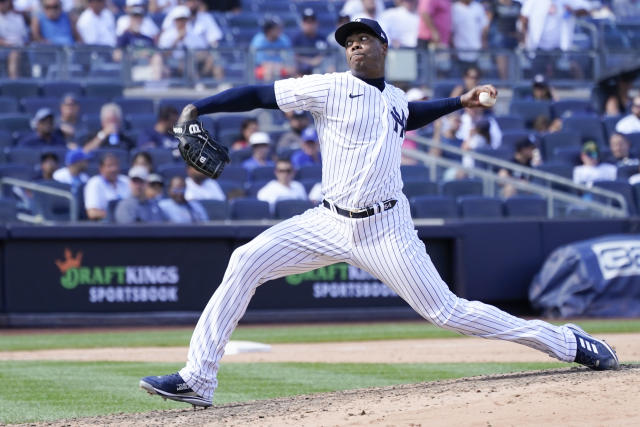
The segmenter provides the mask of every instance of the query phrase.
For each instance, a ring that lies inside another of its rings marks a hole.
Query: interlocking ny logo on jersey
[[[398,113],[395,106],[394,106],[390,114],[391,114],[395,122],[393,131],[398,133],[398,127],[400,127],[400,131],[399,134],[402,139],[404,136],[405,129],[406,125],[406,117],[404,111],[402,112],[402,116]]]

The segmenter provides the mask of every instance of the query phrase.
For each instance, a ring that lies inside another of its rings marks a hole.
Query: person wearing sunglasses
[[[293,180],[295,171],[290,160],[286,159],[279,159],[276,163],[274,171],[275,179],[269,182],[257,192],[257,199],[268,202],[270,206],[271,211],[274,212],[276,202],[283,200],[296,199],[307,200],[307,195],[304,187],[300,182]]]

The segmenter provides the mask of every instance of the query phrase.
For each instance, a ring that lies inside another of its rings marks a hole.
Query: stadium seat
[[[34,201],[36,213],[41,214],[46,220],[57,221],[70,221],[70,204],[69,199],[40,192],[34,192]],[[39,181],[38,184],[57,189],[66,191],[70,191],[70,185],[54,181]]]
[[[445,196],[458,197],[468,195],[482,195],[483,189],[483,185],[481,179],[465,179],[461,180],[457,180],[449,181],[441,183],[441,194]]]
[[[235,130],[240,135],[241,124],[248,118],[252,118],[256,115],[248,114],[216,114],[209,116],[213,121],[215,128],[216,133],[229,130]]]
[[[13,222],[17,220],[17,202],[14,200],[6,198],[0,198],[0,223],[6,223]]]
[[[65,157],[68,150],[66,146],[56,146],[52,147],[44,147],[40,148],[40,152],[41,154],[48,153],[53,153],[57,156],[59,163],[60,167],[64,166]]]
[[[30,116],[26,114],[13,113],[11,114],[0,114],[0,129],[13,133],[27,132],[31,130],[30,120]]]
[[[3,153],[5,148],[13,146],[14,142],[13,138],[12,133],[6,130],[0,130],[0,152],[2,152]]]
[[[618,180],[623,179],[621,180],[626,180],[631,176],[640,172],[640,169],[638,165],[621,165],[623,166],[618,166],[617,169],[616,177]]]
[[[227,201],[220,200],[202,199],[198,200],[204,208],[207,213],[209,220],[223,220],[228,219],[229,215],[229,209]]]
[[[109,79],[107,80],[90,80],[86,82],[84,89],[85,95],[88,97],[101,97],[111,99],[122,97],[124,86],[122,82]]]
[[[594,186],[615,192],[623,195],[627,204],[627,212],[631,215],[636,215],[637,213],[633,190],[631,185],[625,181],[621,181],[615,180],[613,181],[599,181],[594,183]],[[616,203],[614,206],[618,206]]]
[[[238,150],[234,150],[229,153],[232,165],[241,166],[244,161],[251,157],[252,151],[250,147],[248,147]]]
[[[87,114],[82,114],[80,121],[82,125],[82,128],[87,130],[87,132],[92,134],[98,132],[102,127],[100,116],[100,114],[96,113],[89,113]]]
[[[411,180],[418,181],[416,180],[430,181],[430,169],[422,165],[401,165],[400,170],[403,181]]]
[[[108,223],[115,223],[115,211],[117,206],[120,201],[120,199],[114,199],[116,200],[112,200],[108,201],[107,206],[107,211],[105,221]]]
[[[636,184],[632,185],[632,191],[634,196],[636,212],[640,212],[640,182]]]
[[[166,105],[173,106],[180,113],[184,107],[188,104],[192,103],[194,99],[188,98],[166,98],[159,101],[158,105],[158,109]]]
[[[314,179],[319,182],[322,178],[322,169],[321,165],[308,165],[302,167],[297,171],[296,176],[296,180],[307,180]]]
[[[550,104],[548,101],[528,100],[513,100],[510,105],[509,112],[512,115],[520,116],[524,119],[526,128],[532,128],[534,122],[539,116],[550,118]]]
[[[69,81],[44,81],[41,86],[42,95],[45,97],[55,97],[60,98],[68,93],[72,93],[77,96],[83,96],[84,92],[82,86],[79,82]]]
[[[581,143],[580,136],[577,132],[569,131],[561,131],[547,134],[542,137],[542,153],[545,161],[550,161],[554,159],[553,156],[555,150],[560,147],[571,147],[581,149]]]
[[[592,113],[593,111],[590,102],[585,100],[577,99],[565,99],[557,101],[551,103],[551,116],[554,118],[562,118],[567,117],[571,115],[578,114]]]
[[[314,204],[307,200],[281,200],[276,202],[275,209],[275,219],[285,219],[290,218],[296,215],[301,214],[307,210],[313,208]]]
[[[60,99],[55,97],[26,97],[20,100],[20,102],[22,111],[30,116],[34,116],[37,111],[42,108],[49,108],[53,112],[55,116],[58,116],[60,103]]]
[[[77,100],[79,106],[79,110],[80,114],[99,114],[101,109],[103,105],[109,102],[108,98],[103,97],[89,96],[79,97]]]
[[[2,79],[0,82],[0,95],[12,97],[19,99],[36,96],[40,95],[39,84],[36,80],[26,79],[18,79],[14,80],[10,79]]]
[[[0,178],[8,177],[13,178],[25,180],[31,180],[34,175],[34,165],[16,164],[0,164]]]
[[[271,180],[266,179],[262,179],[260,180],[254,181],[245,184],[245,192],[248,198],[249,197],[256,197],[257,194],[260,189],[264,187],[267,183],[271,181]]]
[[[116,156],[119,162],[120,172],[126,174],[129,168],[129,155],[128,151],[124,149],[112,148],[99,148],[90,152],[89,164],[99,164],[101,158],[108,153]]]
[[[513,156],[513,148],[509,147],[501,147],[496,149],[489,147],[482,147],[474,150],[476,153],[484,155],[500,160],[507,161],[511,161]],[[481,168],[490,168],[495,170],[499,170],[499,167],[489,166],[489,164],[480,160],[475,160],[475,166]]]
[[[499,126],[502,131],[509,130],[525,130],[525,123],[524,119],[520,116],[512,115],[502,115],[500,116],[496,116],[495,119]]]
[[[143,113],[133,113],[131,114],[127,114],[124,116],[126,124],[129,129],[141,130],[145,130],[153,128],[157,121],[157,117],[155,114]]]
[[[601,147],[607,145],[604,138],[604,131],[603,126],[599,118],[594,115],[574,115],[563,119],[563,130],[569,130],[577,132],[582,140],[587,139],[593,139]]]
[[[522,84],[517,84],[512,87],[512,99],[517,100],[529,99],[533,98],[532,83],[524,83]]]
[[[569,165],[576,166],[581,164],[580,155],[581,157],[581,148],[576,146],[577,147],[558,147],[554,148],[552,156],[552,160],[555,162],[561,163]]]
[[[231,14],[226,17],[227,25],[231,28],[245,28],[253,30],[255,34],[257,28],[260,28],[262,19],[260,14],[256,12],[251,12],[243,9],[240,13],[235,14]]]
[[[551,162],[549,163],[544,163],[536,168],[537,170],[551,174],[570,180],[572,180],[573,176],[573,165],[557,163],[558,162]],[[561,184],[557,184],[553,183],[549,186],[554,189],[562,190],[566,191],[568,188]],[[533,182],[543,185],[542,184],[548,182],[534,177]]]
[[[262,166],[253,169],[250,173],[250,181],[254,182],[259,181],[269,181],[275,179],[274,168],[276,167],[272,166]]]
[[[467,196],[462,196],[458,198],[458,203],[460,207],[461,216],[464,218],[499,218],[503,216],[503,209],[502,200],[498,198],[492,197],[478,196],[471,195]]]
[[[504,202],[504,208],[507,217],[517,217],[521,218],[526,217],[536,217],[543,218],[547,216],[547,203],[544,198],[536,196],[516,196],[508,198]]]
[[[267,202],[251,198],[239,198],[231,201],[230,206],[230,215],[231,219],[240,220],[249,220],[270,219],[271,217],[269,206]]]
[[[501,147],[509,148],[513,151],[515,150],[515,146],[518,141],[524,138],[528,138],[537,143],[537,140],[532,132],[527,130],[508,129],[503,132],[502,136]]]
[[[419,196],[411,199],[411,207],[413,218],[458,218],[459,216],[457,203],[454,197],[446,196]]]
[[[134,158],[132,157],[139,152],[146,152],[151,156],[152,162],[154,169],[158,169],[160,165],[169,164],[174,164],[174,157],[171,149],[165,148],[146,148],[144,149],[136,149],[132,150],[130,154],[130,158]]]
[[[187,177],[186,168],[185,164],[164,164],[157,167],[157,172],[162,176],[165,181],[165,186],[168,186],[170,179],[175,176],[180,176],[185,178]]]
[[[223,179],[221,176],[217,181],[222,190],[225,194],[228,200],[239,197],[246,197],[245,184],[236,181]]]
[[[433,99],[448,98],[453,90],[457,86],[457,82],[447,81],[440,81],[434,83],[433,88]]]
[[[438,183],[430,181],[416,180],[405,180],[402,191],[408,199],[415,197],[429,195],[437,195],[439,190]]]
[[[226,180],[236,182],[242,184],[248,181],[248,174],[247,170],[243,167],[238,165],[230,165],[225,167],[222,173],[220,178]]]
[[[627,134],[625,136],[630,144],[630,152],[635,155],[636,158],[640,153],[640,133],[636,132],[637,133],[633,133]]]
[[[602,121],[605,131],[605,135],[607,142],[611,134],[615,132],[615,127],[618,122],[623,116],[607,116],[602,119]]]
[[[4,96],[0,96],[0,114],[13,113],[18,113],[18,102],[16,98],[12,97]]]
[[[124,115],[133,115],[146,114],[155,116],[154,109],[154,103],[152,99],[146,98],[126,98],[120,97],[114,99],[114,102],[118,104],[121,108]]]
[[[7,159],[9,163],[26,165],[33,166],[40,164],[40,158],[41,152],[40,148],[24,147],[13,147],[6,150]]]

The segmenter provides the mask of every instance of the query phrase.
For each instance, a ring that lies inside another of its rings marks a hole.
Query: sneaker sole
[[[211,407],[212,403],[209,402],[203,398],[195,396],[187,396],[174,394],[163,391],[154,387],[150,384],[142,380],[139,383],[139,387],[147,392],[152,395],[157,395],[163,398],[190,404],[195,406],[206,407]]]
[[[619,370],[620,368],[619,360],[617,354],[613,348],[606,341],[592,337],[603,344],[613,355],[616,363],[613,367],[605,368],[594,368],[597,370]],[[574,324],[566,324],[567,327],[585,335],[590,336],[588,333],[578,326]]]

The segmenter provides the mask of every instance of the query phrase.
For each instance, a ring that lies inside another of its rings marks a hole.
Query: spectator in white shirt
[[[226,196],[217,181],[207,177],[191,167],[187,167],[187,174],[188,176],[185,181],[186,184],[185,199],[190,201],[193,200],[202,200],[206,199],[217,200],[226,200]]]
[[[158,204],[170,222],[187,224],[192,223],[204,222],[208,220],[208,216],[205,210],[198,200],[191,200],[187,201],[185,198],[185,179],[180,176],[174,176],[171,180],[168,192],[169,198],[161,200]]]
[[[183,5],[180,5],[173,9],[171,15],[173,24],[164,29],[158,41],[158,47],[165,49],[176,49],[180,48],[193,49],[205,49],[207,46],[206,39],[193,31],[192,27],[188,25],[191,14],[190,9]]]
[[[417,0],[400,0],[397,7],[391,8],[384,11],[381,15],[379,23],[387,35],[389,40],[389,46],[395,48],[406,47],[413,48],[417,46],[418,30],[420,18],[416,11],[416,4]]]
[[[633,98],[631,108],[631,114],[624,117],[619,121],[617,123],[615,128],[617,132],[624,134],[636,133],[640,132],[640,95],[638,95]]]
[[[600,154],[596,142],[592,141],[588,141],[583,144],[581,156],[582,165],[574,167],[573,172],[573,180],[575,183],[591,187],[594,182],[606,180],[616,180],[617,170],[614,165],[607,163],[600,163]]]
[[[269,202],[272,214],[275,210],[275,203],[282,200],[298,199],[307,200],[307,194],[303,185],[299,182],[293,180],[294,172],[294,168],[289,160],[281,159],[276,162],[274,173],[275,173],[276,179],[269,182],[257,192],[257,200]]]
[[[201,0],[185,0],[183,5],[190,11],[188,26],[189,30],[200,38],[204,40],[209,47],[216,47],[219,41],[223,38],[223,34],[220,28],[211,14],[203,10],[204,6]],[[169,12],[163,21],[162,26],[163,31],[175,25],[175,15],[185,15],[181,10],[181,6],[176,6]]]
[[[115,19],[113,14],[105,5],[105,0],[88,0],[88,8],[84,10],[78,19],[77,24],[77,30],[82,40],[86,44],[103,45],[115,47],[117,38],[116,34]]]
[[[489,21],[483,6],[479,3],[469,0],[459,0],[453,4],[451,13],[452,18],[453,48],[473,51],[456,53],[460,70],[463,70],[475,64],[479,56],[478,52],[473,52],[481,49],[487,45],[487,38],[489,26]]]
[[[129,180],[126,176],[119,174],[120,167],[118,159],[115,155],[107,153],[101,158],[99,166],[99,174],[90,178],[86,185],[84,190],[85,206],[88,219],[93,220],[102,220],[106,219],[109,202],[113,200],[120,200],[130,196]]]
[[[78,187],[84,184],[89,180],[89,176],[85,172],[88,166],[88,161],[89,157],[81,148],[67,151],[65,158],[65,167],[56,170],[53,174],[53,178],[54,180],[62,183],[69,184],[73,187],[76,186]]]
[[[371,18],[366,9],[371,9],[375,10],[375,14],[381,14],[385,9],[384,0],[347,0],[342,9],[341,8],[341,13],[349,16],[353,19],[360,17],[370,18],[371,20],[376,18]]]
[[[141,34],[155,40],[158,36],[160,31],[158,27],[148,14],[146,12],[146,4],[145,0],[126,0],[126,7],[127,13],[119,17],[116,23],[116,35],[120,36],[131,27],[131,16],[130,11],[134,8],[145,8],[145,14],[139,28],[134,29]]]
[[[28,32],[23,15],[12,11],[12,0],[0,0],[0,47],[21,47],[27,42],[28,36]],[[7,73],[10,78],[17,78],[19,74],[20,62],[20,50],[12,50],[10,51],[4,51],[0,53],[0,58],[7,57]]]

